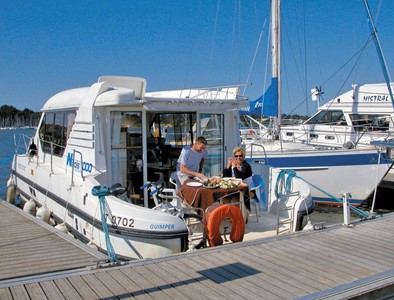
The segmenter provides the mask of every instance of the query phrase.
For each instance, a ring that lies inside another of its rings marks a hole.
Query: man
[[[208,154],[206,150],[207,142],[205,138],[201,136],[196,138],[195,143],[190,146],[185,146],[182,151],[177,162],[177,173],[180,184],[183,184],[184,181],[190,178],[197,177],[203,180],[206,176],[201,173],[205,159]]]

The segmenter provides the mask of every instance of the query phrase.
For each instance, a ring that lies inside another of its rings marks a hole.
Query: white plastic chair
[[[166,209],[170,211],[171,210],[173,210],[170,208],[176,208],[178,211],[182,209],[182,199],[176,195],[176,193],[175,189],[165,188],[164,187],[161,191],[160,196],[161,198],[165,199],[166,205]],[[157,192],[152,195],[155,205],[155,207],[162,207],[159,202],[157,196]],[[153,187],[154,190],[157,187]]]
[[[173,185],[174,185],[175,191],[178,192],[180,188],[181,185],[180,184],[177,173],[176,171],[170,174],[169,182]]]

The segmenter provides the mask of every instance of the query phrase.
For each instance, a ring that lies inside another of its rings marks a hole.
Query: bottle
[[[159,167],[163,167],[163,162],[160,156],[159,161]]]

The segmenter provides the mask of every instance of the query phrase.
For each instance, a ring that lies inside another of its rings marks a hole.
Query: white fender
[[[13,177],[12,174],[7,182],[6,200],[8,202],[12,204],[15,204],[15,199],[16,191]]]
[[[24,204],[23,210],[28,213],[34,216],[36,215],[36,204],[32,198]]]
[[[51,213],[47,207],[46,206],[42,206],[37,210],[36,215],[36,217],[47,223],[49,223]]]
[[[98,247],[92,240],[90,241],[89,242],[87,245],[92,248],[96,250],[98,250]]]
[[[68,233],[68,230],[65,224],[66,223],[62,223],[57,225],[56,224],[55,228],[61,231],[66,234]]]

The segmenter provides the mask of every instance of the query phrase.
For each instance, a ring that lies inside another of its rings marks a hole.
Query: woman
[[[240,147],[235,147],[232,152],[234,157],[229,157],[227,163],[226,168],[222,171],[223,177],[232,177],[239,178],[243,180],[243,184],[248,185],[249,182],[251,182],[252,174],[253,174],[251,166],[248,162],[245,161],[245,150]],[[255,197],[255,193],[251,191],[248,191],[249,197]],[[245,203],[248,210],[250,211],[250,205],[249,201],[245,202]]]
[[[232,152],[234,157],[232,157],[228,158],[227,164],[225,169],[223,171],[223,177],[231,177],[240,178],[243,180],[252,176],[252,169],[250,164],[245,161],[245,151],[244,149],[240,147],[235,147]]]

